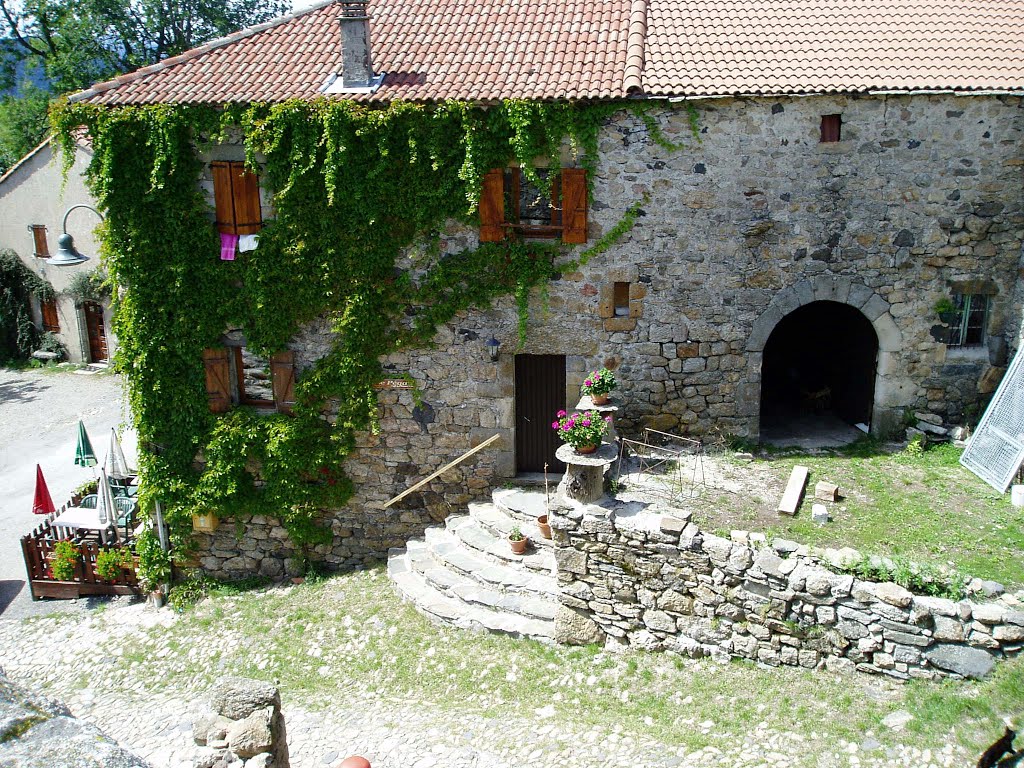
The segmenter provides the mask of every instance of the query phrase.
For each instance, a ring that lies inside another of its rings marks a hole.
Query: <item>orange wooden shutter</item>
[[[212,162],[211,166],[214,190],[214,198],[216,214],[216,224],[219,231],[223,233],[235,234],[236,222],[233,200],[231,164],[226,162]]]
[[[37,257],[47,257],[49,256],[45,225],[37,225],[31,225],[34,242],[34,255]]]
[[[294,352],[289,349],[272,356],[270,362],[273,393],[275,402],[279,411],[285,413],[291,413],[295,404],[294,397],[295,373]]]
[[[503,240],[505,236],[504,185],[504,172],[500,169],[495,169],[484,175],[481,198],[479,207],[480,221],[480,242],[497,242]]]
[[[235,221],[235,233],[241,235],[259,233],[262,224],[258,177],[254,174],[246,171],[243,163],[231,163],[232,187]]]
[[[55,333],[59,333],[60,329],[56,301],[53,299],[48,299],[41,302],[42,323],[44,331]]]
[[[566,168],[561,170],[562,190],[562,218],[563,228],[562,241],[571,244],[582,244],[587,242],[587,195],[586,174],[584,169]]]
[[[231,406],[230,364],[228,350],[223,348],[211,348],[203,351],[203,359],[206,377],[206,386],[209,410],[214,413],[223,413],[228,411]]]

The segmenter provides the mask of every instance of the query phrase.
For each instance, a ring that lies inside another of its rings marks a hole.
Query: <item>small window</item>
[[[545,183],[541,185],[533,183],[520,167],[492,170],[484,176],[479,208],[481,242],[497,242],[512,236],[532,238],[561,238],[564,243],[581,244],[587,241],[587,194],[585,170],[576,168],[550,169],[537,169],[537,174]],[[546,186],[550,180],[550,194],[544,193],[540,187]]]
[[[949,347],[962,347],[979,346],[985,343],[990,303],[990,296],[979,294],[953,294],[954,309],[950,323],[949,339],[947,343]]]
[[[833,114],[829,115],[823,115],[821,119],[821,143],[828,143],[839,142],[841,139],[841,114]]]
[[[45,332],[60,333],[60,327],[56,300],[51,298],[43,300],[41,302],[42,327]]]
[[[626,282],[615,282],[613,292],[614,300],[614,315],[617,317],[629,317],[630,313],[630,283]]]
[[[234,366],[237,385],[237,402],[244,405],[274,407],[274,396],[271,370],[269,361],[251,352],[243,347],[234,347]]]
[[[262,224],[258,176],[246,170],[243,162],[215,162],[211,164],[213,180],[217,228],[221,233],[243,235],[259,233]]]
[[[34,248],[34,256],[40,258],[48,258],[50,255],[48,249],[48,245],[45,225],[38,224],[34,224],[29,226],[33,234]]]

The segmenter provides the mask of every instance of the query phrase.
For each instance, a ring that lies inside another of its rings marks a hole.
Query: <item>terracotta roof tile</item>
[[[485,102],[507,98],[562,99],[606,99],[642,93],[656,97],[884,90],[1024,90],[1024,0],[626,0],[369,0],[373,68],[387,74],[378,92],[352,97],[367,101],[459,99]],[[247,29],[80,93],[71,98],[109,104],[174,102],[215,103],[315,98],[340,61],[339,4],[326,2],[299,13]]]
[[[642,90],[651,95],[716,95],[888,90],[1024,90],[1024,0],[747,0],[648,0],[648,41]]]

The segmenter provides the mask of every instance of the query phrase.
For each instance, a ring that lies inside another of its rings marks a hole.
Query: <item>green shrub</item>
[[[159,585],[171,582],[172,568],[170,553],[163,550],[157,537],[151,528],[147,528],[136,538],[136,553],[139,557],[138,578],[143,589],[148,592],[156,589]]]
[[[57,542],[54,548],[51,564],[51,571],[54,579],[60,581],[68,581],[73,580],[76,566],[80,556],[80,552],[77,546],[70,541],[63,540]]]
[[[134,561],[132,553],[126,546],[118,549],[103,549],[97,555],[95,568],[97,575],[106,580],[112,581],[121,576],[124,569],[133,567]]]

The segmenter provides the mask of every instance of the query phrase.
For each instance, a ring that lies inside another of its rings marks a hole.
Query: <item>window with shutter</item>
[[[204,349],[203,357],[209,408],[213,413],[225,413],[234,405],[248,405],[263,409],[274,408],[279,412],[291,414],[295,403],[294,397],[295,377],[294,353],[289,350],[273,355],[269,361],[240,346]]]
[[[224,413],[231,409],[232,402],[232,392],[230,370],[230,361],[227,349],[221,348],[204,349],[203,356],[209,410],[214,413]]]
[[[292,413],[295,402],[294,397],[295,376],[294,353],[289,349],[271,356],[270,365],[274,400],[279,412]]]
[[[244,162],[218,161],[211,163],[213,182],[217,229],[223,233],[242,235],[259,233],[262,224],[258,177],[245,169]]]
[[[479,209],[481,222],[480,242],[497,242],[510,235],[528,238],[560,238],[567,243],[586,243],[587,194],[585,172],[581,169],[537,169],[538,177],[551,182],[551,195],[546,194],[528,178],[520,166],[504,169],[495,169],[485,175]]]
[[[50,255],[48,249],[48,245],[45,225],[37,224],[29,225],[33,235],[34,256],[40,258],[48,258]]]
[[[56,299],[46,299],[41,302],[42,327],[45,332],[60,333],[60,328]]]
[[[821,137],[820,141],[823,143],[832,143],[841,141],[841,114],[832,114],[830,115],[823,115],[821,119]]]

